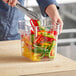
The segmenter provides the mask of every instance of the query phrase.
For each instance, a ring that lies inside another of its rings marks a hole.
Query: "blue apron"
[[[7,6],[9,5],[5,3],[1,0],[0,1],[0,41],[3,40],[13,40],[20,39],[20,36],[18,32],[18,21],[22,19],[24,19],[24,14],[21,12],[15,7]],[[25,3],[23,1],[25,0],[19,0],[21,4]]]

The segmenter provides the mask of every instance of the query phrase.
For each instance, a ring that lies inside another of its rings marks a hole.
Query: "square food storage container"
[[[49,20],[45,18],[46,19],[42,19],[41,21],[31,19],[29,20],[20,20],[19,23],[19,30],[21,38],[21,45],[22,51],[21,52],[22,56],[26,57],[28,60],[35,61],[43,61],[54,60],[56,58],[57,50],[57,46],[58,32],[58,24],[57,26],[51,25],[52,24],[48,22],[51,22]]]

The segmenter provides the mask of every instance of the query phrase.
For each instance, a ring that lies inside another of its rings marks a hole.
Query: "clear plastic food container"
[[[21,44],[22,52],[21,50],[22,56],[25,56],[28,60],[35,61],[43,61],[54,60],[56,58],[57,50],[57,46],[58,32],[58,24],[57,26],[51,25],[47,19],[43,19],[40,21],[31,19],[29,20],[23,20],[19,21],[19,30],[21,38]]]

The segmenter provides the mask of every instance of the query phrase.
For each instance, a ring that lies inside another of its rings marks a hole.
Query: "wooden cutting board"
[[[12,41],[1,41],[0,44],[0,76],[52,76],[50,75],[55,76],[65,76],[63,75],[68,76],[69,76],[73,75],[71,76],[76,76],[76,62],[67,58],[63,56],[58,54],[56,59],[53,61],[49,61],[45,62],[47,61],[41,62],[32,62],[25,59],[25,57],[22,57],[21,54],[21,42],[18,40],[14,40]]]

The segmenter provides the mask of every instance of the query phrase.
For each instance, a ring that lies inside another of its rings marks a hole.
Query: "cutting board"
[[[74,75],[76,76],[76,62],[59,54],[57,54],[57,58],[53,61],[48,61],[38,62],[34,62],[28,61],[25,57],[21,56],[21,41],[19,40],[13,40],[11,41],[0,41],[0,76],[51,76],[49,75],[56,76],[65,76],[63,75],[68,76],[72,76],[70,75],[74,76]]]

